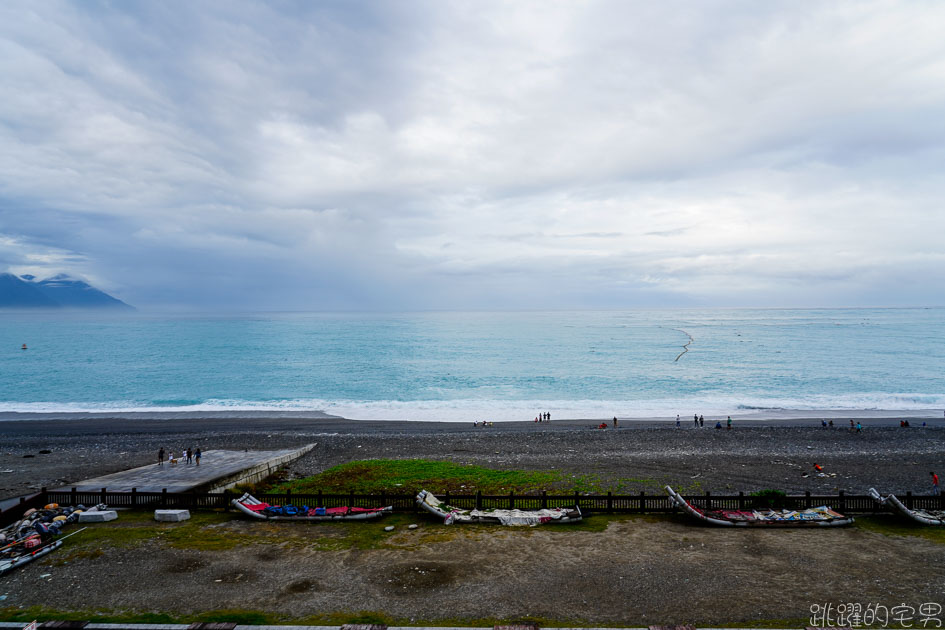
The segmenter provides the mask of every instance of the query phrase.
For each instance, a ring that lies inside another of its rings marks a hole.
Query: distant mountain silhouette
[[[133,310],[131,306],[93,287],[84,281],[62,274],[37,282],[32,275],[19,277],[9,273],[1,273],[0,278],[0,308],[44,308],[118,309]]]

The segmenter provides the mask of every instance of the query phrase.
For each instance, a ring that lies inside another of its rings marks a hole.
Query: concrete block
[[[190,514],[188,510],[176,509],[159,509],[155,511],[155,520],[163,522],[178,522],[190,519]]]
[[[117,519],[117,515],[116,511],[106,510],[100,511],[90,511],[79,513],[78,523],[90,523],[111,521]]]

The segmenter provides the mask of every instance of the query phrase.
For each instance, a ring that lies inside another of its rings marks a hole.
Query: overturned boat
[[[826,506],[797,510],[752,509],[748,510],[705,510],[692,505],[670,487],[666,486],[671,502],[696,519],[718,526],[765,527],[806,527],[845,526],[853,523],[854,519],[843,515]]]
[[[869,488],[869,494],[874,500],[881,505],[888,508],[917,522],[927,525],[941,526],[945,525],[945,510],[933,510],[911,509],[904,504],[893,494],[889,494],[884,497],[874,488]]]
[[[299,507],[289,505],[285,506],[272,505],[260,501],[247,492],[242,497],[231,501],[232,505],[245,514],[257,519],[266,520],[297,521],[329,521],[364,520],[377,518],[392,511],[392,506],[379,507],[375,508],[343,507],[328,508],[303,506]]]
[[[571,508],[546,508],[534,510],[500,509],[467,510],[448,505],[438,499],[430,492],[421,489],[416,498],[418,505],[429,512],[443,519],[444,523],[448,525],[455,523],[494,523],[510,526],[526,525],[533,526],[555,523],[571,523],[581,521],[583,517],[578,506]]]

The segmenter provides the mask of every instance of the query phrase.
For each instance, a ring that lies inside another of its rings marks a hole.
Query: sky
[[[552,2],[382,2],[65,2],[0,2],[0,270],[43,277],[63,272],[78,276],[140,308],[211,310],[367,310],[605,308],[740,306],[800,307],[945,305],[945,2],[925,2]]]

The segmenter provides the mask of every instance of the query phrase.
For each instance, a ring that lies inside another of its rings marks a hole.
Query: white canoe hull
[[[670,487],[666,486],[666,490],[672,502],[686,513],[699,520],[716,526],[729,527],[783,527],[790,528],[813,527],[834,527],[850,525],[855,520],[851,517],[832,518],[828,520],[799,518],[795,520],[768,518],[762,513],[752,513],[750,519],[747,515],[744,520],[733,520],[718,518],[694,507]]]
[[[577,505],[573,509],[559,508],[550,508],[535,510],[510,510],[506,509],[484,510],[462,510],[448,506],[439,500],[431,493],[421,490],[416,499],[419,506],[429,512],[443,519],[445,524],[464,523],[481,523],[500,524],[508,526],[534,526],[546,524],[560,524],[577,522],[582,520],[582,515]]]
[[[945,526],[945,512],[928,512],[921,510],[912,510],[907,507],[892,493],[883,498],[875,488],[870,488],[869,493],[875,501],[888,508],[919,523],[926,525],[939,526]]]

